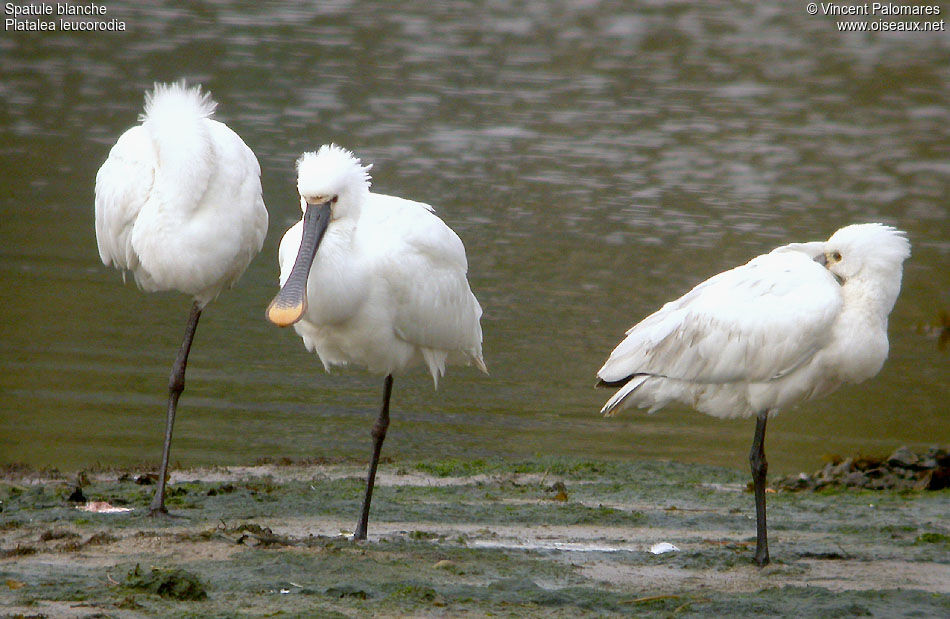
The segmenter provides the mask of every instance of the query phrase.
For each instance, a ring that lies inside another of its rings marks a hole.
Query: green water
[[[950,41],[946,33],[839,34],[831,18],[811,17],[795,3],[484,2],[323,2],[291,7],[247,2],[141,3],[108,1],[108,17],[124,21],[126,32],[2,32],[0,44],[0,461],[66,468],[158,460],[168,371],[184,327],[190,300],[175,294],[144,295],[98,261],[93,226],[94,176],[118,135],[137,120],[144,90],[156,80],[188,79],[205,84],[219,102],[218,116],[239,133],[260,158],[271,227],[263,250],[238,285],[208,308],[199,327],[176,429],[172,459],[183,464],[233,464],[264,457],[369,457],[369,432],[383,381],[356,369],[328,375],[293,333],[266,324],[262,311],[276,290],[276,247],[282,233],[298,217],[293,162],[301,152],[334,140],[373,163],[374,189],[431,203],[467,244],[472,287],[482,303],[488,378],[469,368],[452,368],[436,393],[422,370],[396,379],[391,430],[383,454],[406,457],[531,456],[536,453],[615,458],[667,458],[745,468],[752,420],[721,421],[674,407],[650,417],[632,412],[607,421],[596,414],[609,393],[593,390],[594,374],[627,327],[705,278],[788,241],[821,239],[848,222],[883,221],[907,230],[914,248],[890,323],[891,355],[878,378],[780,416],[770,424],[767,449],[774,472],[818,468],[823,453],[885,452],[901,444],[948,443],[948,354],[922,329],[950,307],[948,196],[950,185]]]

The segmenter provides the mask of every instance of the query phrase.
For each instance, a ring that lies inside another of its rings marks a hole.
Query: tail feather
[[[650,377],[649,375],[635,375],[605,403],[600,412],[605,416],[611,416],[624,407],[619,408],[628,397]],[[604,383],[608,385],[611,383]]]
[[[488,376],[489,372],[480,351],[479,351],[478,355],[474,357],[474,363],[479,370],[481,371]]]
[[[620,387],[624,385],[636,375],[631,375],[622,379],[613,381],[608,381],[600,378],[595,386],[597,388],[613,388]]]

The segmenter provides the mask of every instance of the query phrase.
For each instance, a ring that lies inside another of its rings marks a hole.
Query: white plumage
[[[765,522],[764,482],[767,469],[763,443],[767,418],[780,410],[831,392],[844,383],[858,383],[878,374],[888,354],[887,321],[900,291],[903,262],[910,256],[910,245],[903,233],[889,226],[874,224],[850,225],[835,232],[827,241],[786,245],[709,279],[632,327],[598,372],[599,386],[620,387],[600,411],[608,416],[629,407],[648,408],[651,413],[675,401],[717,417],[757,416],[756,432],[750,459],[755,483],[758,533],[756,561],[761,566],[769,562]]]
[[[281,326],[293,325],[308,349],[315,352],[328,370],[333,365],[356,364],[387,377],[383,407],[373,434],[377,441],[371,466],[364,512],[355,537],[365,538],[366,518],[378,454],[388,423],[388,406],[393,374],[422,362],[437,385],[448,363],[472,364],[486,372],[482,355],[481,308],[468,284],[466,254],[460,238],[426,204],[371,192],[368,170],[352,153],[334,145],[325,145],[316,152],[305,153],[298,161],[298,187],[304,218],[285,233],[279,251],[281,290],[268,309],[268,319]]]
[[[830,392],[845,382],[858,383],[878,373],[887,355],[887,318],[899,293],[903,262],[909,255],[909,244],[902,233],[881,224],[862,224],[841,229],[825,242],[786,245],[709,279],[632,327],[597,374],[604,383],[628,382],[607,403],[601,412],[608,414],[633,406],[656,410],[675,400],[717,417],[753,416],[766,409],[773,412]],[[815,260],[826,255],[827,268]]]
[[[269,221],[262,197],[259,164],[253,153],[233,130],[211,118],[216,106],[209,93],[179,84],[156,84],[153,92],[146,95],[145,112],[139,117],[142,124],[128,129],[119,139],[97,174],[95,194],[96,234],[102,263],[131,273],[144,291],[178,290],[192,296],[203,307],[218,294],[235,283],[262,246]]]
[[[267,231],[268,217],[262,197],[259,165],[255,156],[238,135],[222,123],[211,118],[217,104],[198,87],[190,88],[182,82],[168,85],[156,84],[153,92],[147,93],[140,125],[128,129],[118,140],[97,174],[95,192],[96,237],[102,263],[132,274],[138,285],[147,292],[177,290],[195,298],[184,339],[170,377],[166,434],[159,482],[151,508],[153,513],[164,513],[165,482],[174,416],[184,379],[187,358],[201,310],[224,289],[233,285],[260,251]]]
[[[332,145],[323,147],[316,153],[305,153],[298,163],[298,185],[304,209],[308,199],[339,195],[333,215],[311,266],[307,286],[307,310],[294,327],[309,350],[316,352],[327,369],[334,365],[356,364],[382,375],[399,372],[423,361],[437,384],[448,362],[473,364],[485,371],[481,348],[482,335],[479,321],[482,311],[466,280],[467,261],[463,244],[457,235],[425,204],[369,191],[368,166],[364,168],[350,152]],[[298,252],[303,226],[302,220],[286,231],[279,248],[280,284],[285,285]]]

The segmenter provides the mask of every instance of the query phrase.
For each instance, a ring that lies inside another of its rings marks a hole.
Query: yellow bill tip
[[[280,327],[286,327],[295,323],[301,319],[305,310],[303,304],[298,304],[289,307],[285,306],[279,306],[275,303],[271,303],[266,312],[267,319],[274,324]]]

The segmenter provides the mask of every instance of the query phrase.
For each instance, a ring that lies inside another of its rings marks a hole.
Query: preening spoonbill
[[[654,412],[675,400],[718,418],[756,416],[756,427],[750,456],[757,517],[756,563],[762,567],[769,562],[765,505],[766,460],[763,448],[767,417],[809,399],[827,394],[844,383],[859,383],[879,373],[888,353],[887,320],[900,292],[903,262],[910,256],[910,245],[903,232],[886,225],[870,223],[847,226],[835,232],[827,241],[789,244],[753,259],[748,263],[712,277],[631,328],[598,372],[599,386],[620,387],[600,411],[608,416],[633,405]]]
[[[389,406],[394,374],[417,363],[425,363],[437,387],[447,363],[472,364],[487,372],[482,356],[481,308],[466,280],[467,260],[462,241],[426,204],[370,192],[369,166],[364,166],[351,152],[334,145],[324,145],[316,152],[304,153],[297,162],[298,189],[303,217],[284,234],[279,251],[281,289],[266,310],[267,319],[281,327],[293,324],[308,350],[315,351],[328,371],[331,366],[355,363],[385,377],[382,406],[371,432],[374,442],[363,505],[354,539],[365,539],[371,499],[379,456],[389,423]]]
[[[164,503],[172,431],[178,400],[182,392],[188,355],[202,309],[224,289],[235,283],[262,246],[269,218],[262,198],[259,163],[250,148],[228,126],[211,118],[217,104],[198,86],[190,88],[183,83],[155,85],[153,92],[146,93],[144,113],[138,118],[142,123],[127,130],[119,139],[97,173],[95,193],[96,236],[102,263],[131,273],[144,292],[178,290],[194,298],[184,337],[170,376],[165,439],[157,489],[150,507],[152,514],[167,513]]]

